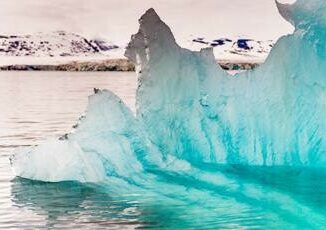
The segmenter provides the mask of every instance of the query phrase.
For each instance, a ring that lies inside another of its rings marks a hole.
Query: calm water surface
[[[10,168],[9,156],[16,147],[34,145],[51,136],[59,136],[68,131],[85,109],[88,95],[92,94],[94,87],[110,89],[118,95],[134,110],[136,79],[135,73],[77,73],[55,72],[0,72],[0,228],[25,229],[45,228],[68,229],[98,229],[102,228],[119,229],[151,228],[223,229],[326,229],[326,180],[324,171],[315,170],[311,171],[278,169],[266,171],[259,169],[219,169],[206,165],[199,165],[208,175],[217,174],[217,183],[198,183],[190,178],[174,178],[174,187],[183,186],[187,189],[181,191],[185,194],[189,191],[193,203],[171,203],[143,197],[139,194],[129,197],[118,196],[108,193],[105,188],[93,185],[84,185],[72,182],[56,183],[45,183],[15,178]],[[169,174],[161,178],[162,182],[172,183]],[[211,197],[203,202],[202,197]]]

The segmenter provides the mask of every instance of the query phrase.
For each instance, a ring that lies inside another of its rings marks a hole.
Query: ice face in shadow
[[[153,178],[147,178],[147,170],[158,169],[188,174],[194,172],[190,167],[208,163],[230,165],[261,166],[277,166],[315,168],[326,168],[326,126],[325,122],[326,110],[325,74],[326,70],[326,27],[325,2],[316,0],[307,2],[300,0],[292,5],[284,5],[277,3],[281,13],[285,18],[296,26],[294,34],[282,37],[275,46],[266,62],[255,70],[231,76],[224,71],[217,65],[211,49],[204,49],[199,52],[189,51],[178,46],[169,27],[164,24],[153,9],[149,9],[140,19],[140,28],[137,34],[133,35],[125,55],[138,66],[139,86],[137,92],[137,112],[135,117],[120,99],[108,91],[99,91],[90,98],[86,116],[80,123],[74,133],[67,135],[59,140],[49,141],[37,147],[19,150],[11,159],[13,167],[17,176],[38,180],[51,181],[74,180],[85,182],[98,182],[105,181],[119,186],[126,184],[143,185],[152,183]],[[195,170],[197,176],[202,174]]]

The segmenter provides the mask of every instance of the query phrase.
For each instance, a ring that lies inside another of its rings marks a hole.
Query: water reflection
[[[185,210],[186,206],[178,207],[174,206],[167,202],[166,204],[162,203],[154,197],[148,196],[143,196],[143,194],[123,194],[112,197],[107,192],[107,188],[105,188],[91,184],[83,184],[75,182],[46,183],[19,178],[15,178],[12,182],[11,189],[13,203],[20,208],[26,208],[41,216],[45,217],[44,224],[40,221],[45,228],[85,228],[89,229],[94,228],[98,229],[101,228],[119,229],[128,228],[169,228],[184,225],[183,220],[179,218],[178,209]]]
[[[89,227],[103,227],[108,226],[117,228],[128,225],[141,226],[146,224],[138,220],[140,213],[137,211],[138,207],[137,203],[128,202],[128,200],[118,200],[111,197],[100,188],[93,185],[85,185],[75,182],[71,182],[49,183],[33,181],[19,178],[15,178],[12,182],[12,201],[21,208],[28,208],[39,215],[46,216],[46,228],[57,227],[76,227],[80,225],[85,227],[85,223]]]
[[[300,227],[317,228],[321,226],[326,218],[325,214],[326,208],[325,172],[320,170],[289,170],[285,168],[243,167],[238,166],[224,167],[213,165],[202,165],[200,171],[204,172],[201,176],[193,177],[158,171],[151,171],[150,173],[159,177],[159,183],[153,184],[162,193],[157,195],[143,194],[128,194],[128,191],[123,191],[119,194],[110,193],[107,186],[103,187],[90,184],[82,184],[75,182],[46,183],[17,178],[12,181],[12,200],[19,208],[26,208],[41,216],[45,216],[45,223],[48,228],[58,227],[63,228],[77,227],[82,228],[101,228],[110,227],[119,229],[124,227],[139,228],[169,229],[194,227],[208,229],[225,228],[258,228],[271,227],[280,228],[286,225],[292,228]],[[174,200],[174,195],[179,198]]]

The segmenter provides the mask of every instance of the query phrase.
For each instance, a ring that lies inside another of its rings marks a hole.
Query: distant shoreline
[[[16,64],[0,66],[0,71],[59,71],[82,72],[86,72],[103,71],[101,72],[110,71],[120,71],[122,72],[135,71],[135,67],[133,63],[126,59],[108,59],[110,60],[96,61],[87,61],[83,62],[79,61],[75,61],[64,64]],[[217,62],[223,69],[228,70],[248,70],[253,69],[261,64],[263,62],[247,62],[227,60],[217,60]]]
[[[6,65],[0,66],[0,71],[65,71],[76,72],[107,71],[134,71],[135,69],[134,65],[130,61],[126,59],[108,59],[110,60],[84,61],[74,61],[62,64],[16,64]]]

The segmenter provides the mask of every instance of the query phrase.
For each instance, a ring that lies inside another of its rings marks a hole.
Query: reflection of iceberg
[[[12,182],[12,201],[19,207],[24,207],[33,210],[41,220],[45,215],[46,226],[42,226],[51,229],[60,227],[66,229],[76,228],[86,223],[88,227],[97,229],[102,225],[110,226],[131,225],[141,226],[146,224],[140,221],[136,221],[140,213],[135,211],[138,207],[138,203],[125,202],[110,196],[97,186],[86,185],[76,182],[47,183],[43,182],[33,181],[17,178]],[[20,225],[19,228],[29,229],[31,224],[25,222]]]
[[[76,180],[82,182],[102,182],[111,193],[135,193],[157,197],[153,200],[169,200],[174,204],[193,204],[191,211],[198,211],[212,217],[212,211],[223,204],[245,210],[259,207],[273,213],[277,221],[295,221],[304,226],[319,226],[323,217],[318,210],[298,204],[294,194],[281,193],[260,185],[261,182],[244,180],[244,176],[231,176],[219,168],[235,165],[256,170],[255,166],[279,166],[283,171],[294,169],[312,170],[319,169],[324,172],[326,165],[326,126],[325,122],[326,110],[325,74],[326,70],[326,3],[320,0],[308,1],[300,0],[293,5],[284,5],[278,4],[281,14],[296,27],[294,34],[282,37],[275,46],[265,64],[254,70],[233,76],[229,75],[216,65],[211,49],[204,49],[199,52],[194,52],[181,48],[177,45],[169,28],[162,22],[153,9],[148,10],[141,18],[139,32],[133,36],[125,55],[138,66],[139,84],[137,95],[137,113],[135,117],[120,99],[108,91],[100,91],[90,97],[86,117],[82,119],[75,131],[60,140],[49,141],[37,147],[17,151],[11,160],[17,176],[38,180],[49,181]],[[237,215],[234,211],[223,208],[222,212]],[[239,175],[249,173],[245,170],[240,170]],[[198,198],[211,201],[201,203]],[[295,213],[299,206],[303,213]],[[308,179],[305,183],[313,185]],[[281,211],[275,207],[283,206]]]
[[[249,228],[256,226],[262,228],[282,229],[285,225],[290,229],[322,229],[326,204],[324,194],[326,183],[323,179],[326,175],[314,170],[301,173],[297,170],[280,169],[270,170],[261,168],[244,169],[221,168],[220,169],[204,167],[200,173],[196,172],[191,175],[182,174],[178,175],[160,171],[160,177],[151,187],[156,189],[156,194],[144,193],[136,193],[133,189],[129,190],[119,189],[116,194],[112,191],[111,183],[104,187],[71,182],[51,183],[38,182],[16,178],[12,184],[12,200],[17,206],[26,208],[31,210],[41,218],[45,217],[47,227],[54,227],[58,225],[70,228],[79,224],[87,224],[88,228],[96,228],[103,223],[107,226],[131,226],[148,227],[158,229],[185,229],[189,228],[200,229],[225,229],[238,227]],[[22,225],[29,229],[27,222]],[[199,179],[198,175],[203,177],[207,180]],[[115,185],[113,189],[118,189]]]

